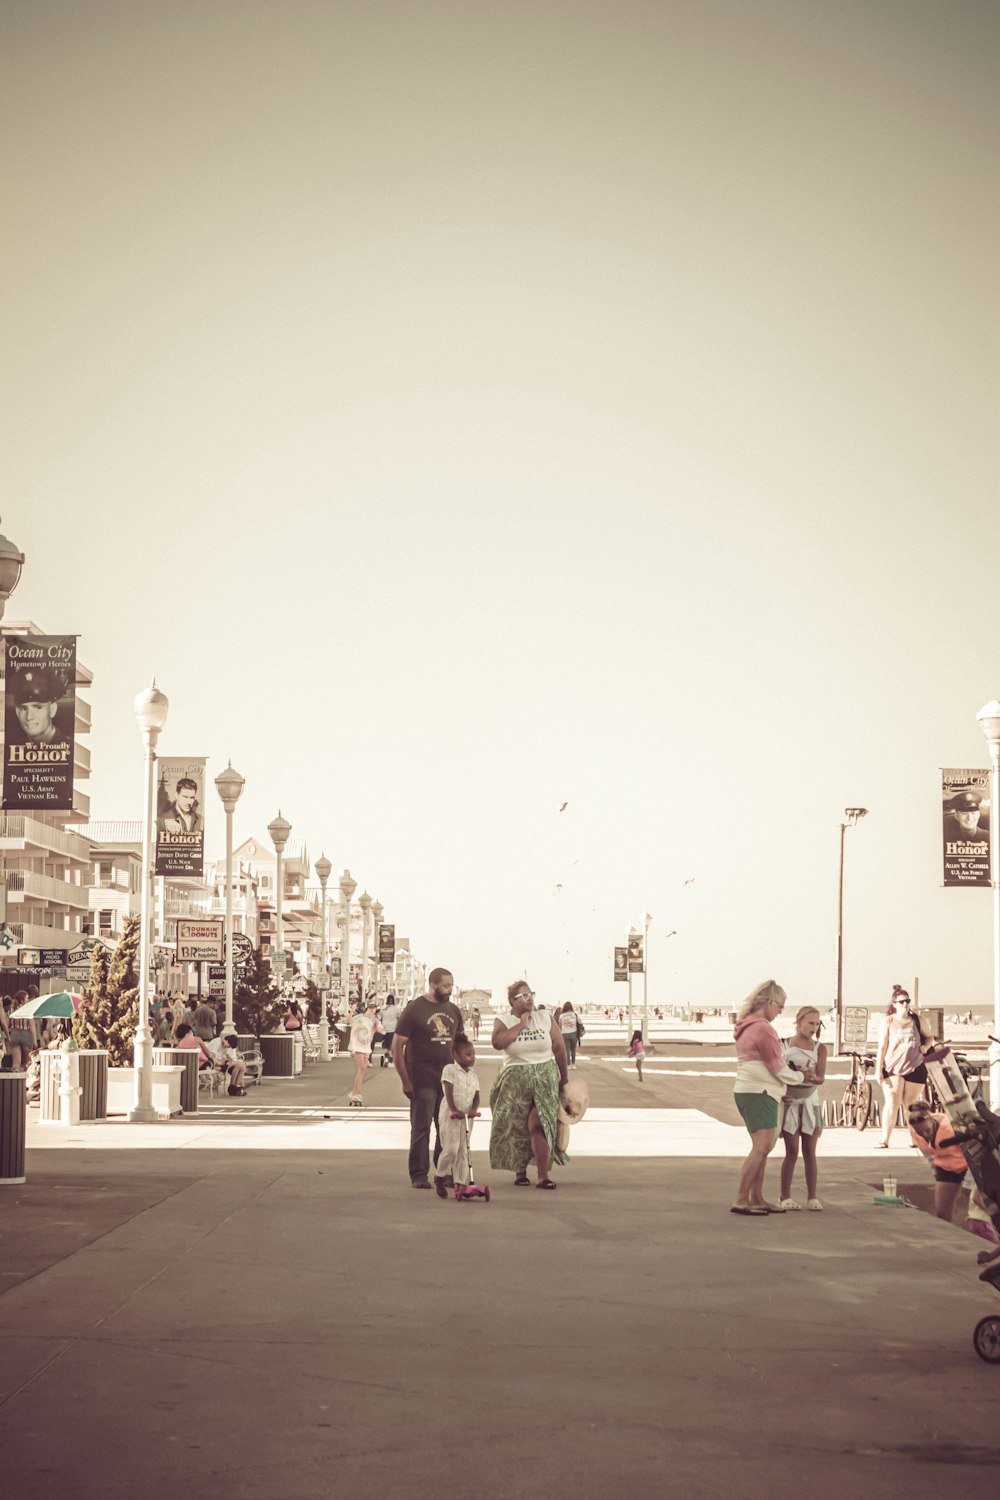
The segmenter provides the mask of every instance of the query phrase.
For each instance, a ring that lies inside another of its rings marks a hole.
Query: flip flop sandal
[[[516,1174],[514,1181],[514,1185],[519,1187],[530,1185],[529,1179],[526,1173]]]
[[[544,1190],[556,1190],[557,1184],[550,1179],[546,1178],[536,1183],[536,1188]]]
[[[767,1216],[768,1210],[762,1208],[733,1206],[730,1210],[731,1213],[743,1216]]]

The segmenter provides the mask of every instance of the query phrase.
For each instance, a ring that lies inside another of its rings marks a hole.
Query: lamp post
[[[358,899],[362,912],[362,963],[360,996],[362,1010],[367,1000],[369,961],[369,915],[373,900],[365,890]]]
[[[322,854],[314,866],[321,886],[321,949],[323,972],[329,986],[329,954],[327,885],[332,869],[332,863]],[[318,1026],[319,1057],[321,1061],[329,1061],[329,1034],[326,996],[328,991],[322,992],[320,1020]]]
[[[380,1002],[382,985],[382,967],[380,959],[380,927],[383,919],[384,907],[377,899],[372,902],[373,939],[376,985],[376,1000]]]
[[[349,869],[345,868],[339,874],[339,885],[342,903],[341,922],[343,929],[341,952],[341,996],[344,1016],[350,1019],[350,929],[351,903],[356,887],[356,881],[352,878]]]
[[[225,769],[215,779],[215,784],[226,813],[226,885],[225,920],[225,1034],[229,1036],[234,1030],[233,1001],[234,982],[233,941],[233,846],[232,821],[235,807],[245,787],[245,780],[232,766],[230,761]]]
[[[8,600],[17,587],[25,559],[24,555],[5,535],[0,535],[0,620],[3,617]]]
[[[154,682],[134,698],[134,710],[144,747],[143,859],[141,899],[139,966],[139,1011],[134,1043],[133,1087],[133,1106],[128,1116],[128,1121],[141,1123],[155,1121],[157,1117],[152,1102],[152,1039],[149,1021],[150,923],[153,870],[153,804],[155,749],[158,737],[166,721],[169,705],[167,697],[157,689]]]
[[[1000,825],[1000,701],[992,700],[977,713],[977,720],[987,742],[991,759],[990,788],[990,872],[993,904],[993,988],[994,1010],[993,1036],[1000,1037]],[[996,1112],[1000,1099],[1000,1045],[995,1041],[990,1043],[990,1109]]]
[[[285,959],[283,924],[283,877],[282,858],[291,830],[291,824],[283,818],[279,809],[278,815],[268,826],[268,831],[276,852],[276,936],[277,948],[274,955],[280,954],[278,973],[280,979],[284,981]],[[275,966],[275,958],[272,958],[272,970]]]
[[[653,919],[651,914],[645,910],[639,915],[644,931],[643,956],[643,989],[642,1012],[642,1038],[644,1049],[648,1044],[648,979],[649,947],[648,934]]]
[[[633,941],[639,936],[638,930],[633,926],[629,926],[626,930],[628,960],[628,1030],[630,1039],[633,1029],[633,987],[631,963],[631,949]]]
[[[839,1056],[842,1048],[843,1024],[842,1016],[843,1004],[843,909],[845,832],[848,827],[853,827],[867,815],[867,809],[859,807],[845,808],[844,816],[846,820],[839,825],[839,851],[837,969],[836,1018],[835,1033],[835,1056]]]

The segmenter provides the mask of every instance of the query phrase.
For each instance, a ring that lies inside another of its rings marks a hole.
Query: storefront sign
[[[177,922],[177,956],[179,962],[221,962],[224,956],[224,924],[222,919],[197,919],[179,918]]]

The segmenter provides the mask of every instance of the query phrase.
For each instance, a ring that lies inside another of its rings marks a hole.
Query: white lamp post
[[[332,869],[332,863],[322,854],[314,866],[321,886],[321,949],[323,973],[329,985],[329,954],[327,885]],[[321,996],[321,1010],[318,1031],[319,1055],[321,1061],[329,1061],[327,1005],[327,991],[322,991]]]
[[[842,1048],[843,1028],[842,1016],[843,1004],[843,902],[844,880],[844,841],[846,828],[854,826],[867,815],[867,809],[859,807],[845,808],[844,816],[846,820],[840,825],[838,900],[838,937],[836,1015],[834,1041],[834,1055],[839,1056]]]
[[[276,852],[276,955],[280,953],[278,976],[283,982],[285,970],[285,957],[283,923],[283,876],[282,857],[291,829],[290,823],[283,818],[280,811],[277,816],[268,826],[268,831]],[[272,970],[276,966],[272,959]]]
[[[226,889],[225,922],[225,1009],[224,1034],[229,1035],[235,1030],[233,1010],[234,971],[233,950],[233,845],[232,822],[235,807],[245,787],[245,779],[233,768],[230,761],[225,769],[215,779],[215,784],[223,804],[226,816]]]
[[[990,870],[993,904],[993,987],[994,1009],[993,1035],[1000,1038],[1000,701],[992,700],[977,713],[977,720],[987,742],[991,759],[990,802]],[[1000,1045],[995,1041],[990,1044],[990,1110],[997,1111],[1000,1106]]]
[[[3,617],[7,602],[18,584],[25,559],[24,555],[5,535],[0,535],[0,618]]]
[[[627,960],[628,968],[628,1031],[630,1040],[633,1030],[633,988],[631,964],[631,949],[632,941],[639,936],[638,930],[633,926],[629,926],[626,930],[628,956]]]
[[[367,1000],[369,962],[369,915],[372,903],[372,898],[365,890],[358,899],[362,912],[362,964],[361,987],[361,1004],[362,1010]]]
[[[169,704],[165,695],[157,689],[154,681],[149,688],[138,694],[134,701],[134,710],[144,747],[143,859],[141,901],[139,967],[139,1013],[134,1042],[134,1074],[133,1106],[128,1116],[130,1122],[149,1122],[157,1119],[152,1100],[152,1041],[149,1018],[150,925],[153,870],[153,804],[155,749],[158,737],[167,719]]]
[[[653,919],[649,911],[642,911],[639,919],[643,925],[644,932],[643,955],[643,990],[642,1013],[642,1037],[644,1049],[648,1044],[648,981],[649,947],[648,937],[649,929]]]
[[[341,996],[343,1013],[349,1020],[350,1014],[350,931],[351,903],[356,887],[356,882],[352,877],[349,870],[345,868],[339,874],[339,884],[342,906],[340,919],[343,929],[341,951]]]
[[[376,1000],[381,1001],[382,981],[382,966],[380,960],[380,934],[379,930],[383,919],[384,907],[378,900],[374,900],[371,907],[373,922],[373,938],[376,986]]]

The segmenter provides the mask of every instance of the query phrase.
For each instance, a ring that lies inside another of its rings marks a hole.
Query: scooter
[[[466,1162],[469,1180],[466,1184],[456,1183],[454,1189],[455,1200],[460,1202],[481,1200],[488,1203],[490,1199],[490,1189],[488,1185],[476,1184],[473,1179],[471,1148],[471,1125],[469,1117],[463,1114],[453,1112],[450,1117],[454,1120],[462,1120]],[[478,1110],[475,1118],[481,1117]]]

